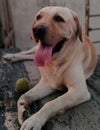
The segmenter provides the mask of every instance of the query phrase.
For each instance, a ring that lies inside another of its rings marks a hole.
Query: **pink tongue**
[[[38,49],[35,54],[34,58],[34,62],[35,62],[37,66],[45,66],[50,60],[51,59],[53,46],[44,46],[40,44],[39,48]]]

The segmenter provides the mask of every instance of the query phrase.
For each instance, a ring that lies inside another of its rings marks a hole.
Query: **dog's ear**
[[[31,30],[30,35],[30,39],[33,40],[34,40],[33,32]]]
[[[82,33],[82,28],[77,15],[73,12],[72,11],[74,21],[75,21],[77,28],[77,35],[78,35],[81,42],[83,42]]]

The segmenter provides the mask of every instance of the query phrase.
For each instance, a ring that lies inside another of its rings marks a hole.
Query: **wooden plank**
[[[0,16],[2,24],[2,32],[3,42],[6,48],[7,47],[15,47],[15,40],[13,27],[13,23],[11,11],[9,1],[7,0],[1,0],[0,3]],[[13,31],[13,35],[9,35],[9,33],[12,29]],[[13,38],[10,38],[10,42],[8,42],[8,38],[6,37],[9,37],[10,36]]]
[[[89,0],[85,0],[85,31],[86,35],[90,36],[89,35],[89,19],[90,7],[89,8],[90,5]]]
[[[6,48],[7,48],[11,47],[12,43],[11,45],[12,42],[11,42],[13,38],[14,33],[12,29],[8,34],[6,38],[4,39],[5,47]]]

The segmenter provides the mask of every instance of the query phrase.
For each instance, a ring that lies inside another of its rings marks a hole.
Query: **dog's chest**
[[[60,77],[60,74],[58,70],[59,70],[59,66],[56,65],[55,63],[52,63],[42,68],[40,68],[40,72],[42,77],[43,76],[49,83],[52,88],[56,88],[59,89],[59,86],[61,85],[62,80],[61,80],[62,79],[62,77]],[[58,75],[59,75],[59,76]],[[60,77],[60,78],[59,77]]]

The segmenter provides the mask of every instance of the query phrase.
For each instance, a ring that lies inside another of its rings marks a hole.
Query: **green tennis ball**
[[[17,80],[16,85],[16,91],[22,94],[23,93],[27,92],[30,88],[30,83],[28,79],[24,78],[19,78],[21,79]]]

